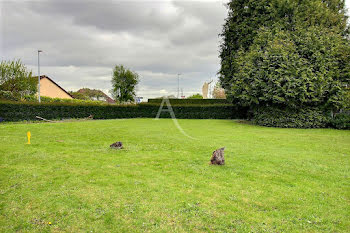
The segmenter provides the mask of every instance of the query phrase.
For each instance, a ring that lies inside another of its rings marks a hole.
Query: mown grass
[[[260,127],[227,120],[179,120],[180,124],[187,133],[197,140],[192,140],[182,135],[170,119],[130,119],[57,123],[5,124],[0,125],[0,214],[0,232],[138,232],[142,231],[155,232],[236,232],[347,232],[350,228],[350,132],[328,129],[284,129]],[[226,166],[208,166],[212,150],[226,146]],[[109,149],[109,145],[116,141],[122,141],[126,148],[120,151]],[[26,131],[32,131],[32,145],[26,145]]]

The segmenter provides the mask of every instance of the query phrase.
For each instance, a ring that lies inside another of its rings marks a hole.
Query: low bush
[[[336,114],[334,118],[330,121],[330,126],[337,129],[350,129],[350,112],[343,112],[345,113],[340,113]]]
[[[281,110],[280,108],[268,107],[258,107],[253,110],[253,122],[259,125],[264,126],[272,127],[291,128],[322,128],[327,126],[330,120],[330,117],[327,117],[325,113],[318,109],[314,109],[310,108],[294,110],[295,109],[287,109]]]
[[[147,104],[129,105],[87,104],[65,103],[47,103],[19,102],[4,101],[0,103],[0,116],[6,121],[37,120],[36,115],[48,119],[83,118],[93,115],[95,119],[137,118],[155,118],[159,109],[159,104]],[[232,105],[225,104],[227,105],[176,105],[172,106],[175,114],[176,118],[199,119],[242,119],[246,117],[247,110],[243,108],[238,108]],[[171,118],[170,114],[167,112],[162,112],[160,118]],[[167,109],[165,105],[163,109]]]
[[[0,90],[0,100],[9,100],[14,101],[18,100],[13,94],[12,92],[8,91],[6,91]]]

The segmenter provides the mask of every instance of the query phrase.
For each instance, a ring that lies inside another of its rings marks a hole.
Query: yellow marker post
[[[27,144],[32,144],[30,142],[31,134],[29,130],[27,133],[27,136],[28,140]]]

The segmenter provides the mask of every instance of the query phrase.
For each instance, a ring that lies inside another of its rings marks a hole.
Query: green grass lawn
[[[260,127],[228,120],[178,120],[184,131],[197,140],[189,139],[181,134],[170,119],[126,119],[56,123],[0,124],[0,232],[118,232],[171,232],[264,232],[350,232],[350,132],[328,129],[284,129]],[[212,166],[208,164],[213,150],[225,146],[226,166]],[[109,150],[109,144],[122,140],[125,150]],[[31,145],[26,144],[26,131],[31,131],[32,136]]]

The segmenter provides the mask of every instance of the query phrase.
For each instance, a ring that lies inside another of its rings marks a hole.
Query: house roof
[[[50,78],[49,77],[45,75],[41,75],[40,78],[40,80],[44,78],[46,78],[54,84],[63,91],[67,94],[74,99],[74,97],[59,85]],[[34,77],[34,78],[38,78],[36,77],[38,76]]]

